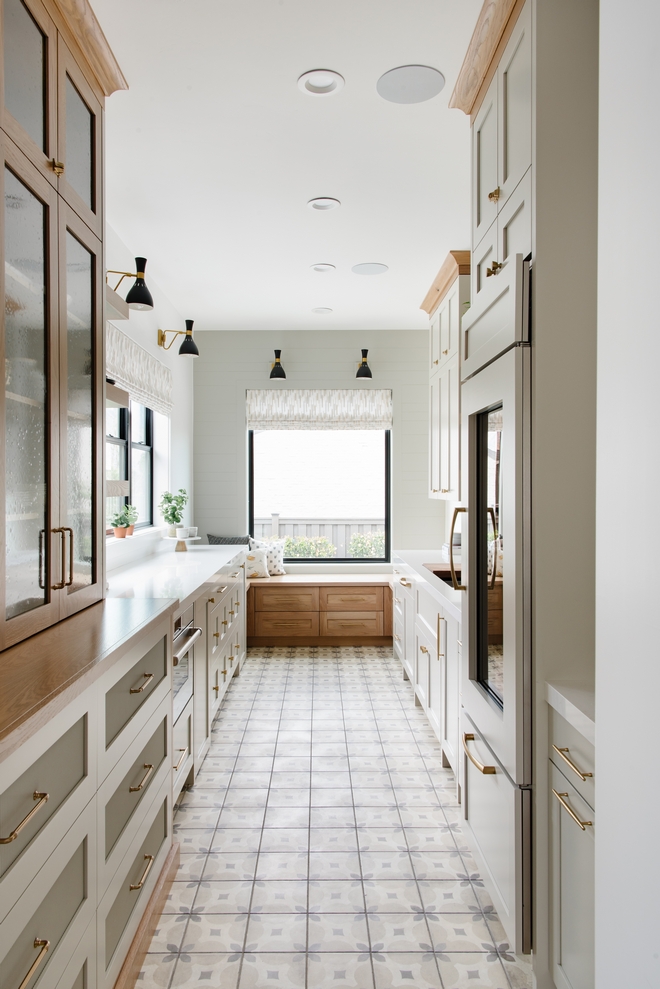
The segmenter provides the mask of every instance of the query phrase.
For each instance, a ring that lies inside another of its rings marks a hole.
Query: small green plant
[[[139,517],[138,509],[134,505],[127,504],[124,509],[125,515],[128,521],[128,525],[135,525]]]
[[[371,557],[382,558],[385,554],[385,531],[376,532],[354,533],[350,538],[348,556],[352,558],[367,558]]]
[[[127,528],[131,523],[128,519],[126,508],[128,506],[124,506],[117,512],[112,515],[109,521],[110,526],[113,528]]]
[[[189,499],[185,489],[179,489],[178,494],[173,494],[167,491],[163,492],[158,508],[163,518],[168,525],[175,525],[183,521],[183,511]]]
[[[330,540],[323,536],[310,537],[306,536],[285,537],[284,554],[285,558],[301,558],[305,559],[314,558],[333,558],[336,554],[336,547],[332,544]]]

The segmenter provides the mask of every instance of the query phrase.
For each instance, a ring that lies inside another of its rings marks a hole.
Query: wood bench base
[[[311,647],[346,646],[380,646],[392,648],[393,641],[391,636],[363,636],[359,637],[335,636],[309,636],[305,637],[269,636],[248,636],[247,642],[248,648],[255,647],[270,647],[274,648],[296,646]]]

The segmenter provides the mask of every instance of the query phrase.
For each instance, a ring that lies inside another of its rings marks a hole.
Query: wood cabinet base
[[[380,646],[392,648],[392,636],[366,636],[362,635],[320,636],[270,636],[250,636],[247,641],[248,648],[255,647],[312,646]]]

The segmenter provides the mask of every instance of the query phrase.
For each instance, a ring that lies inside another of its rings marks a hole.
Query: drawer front
[[[255,610],[259,612],[314,612],[319,610],[319,587],[301,588],[292,588],[280,587],[274,588],[258,586],[254,588],[255,598]]]
[[[123,933],[136,907],[142,902],[147,885],[148,871],[155,861],[168,836],[167,800],[159,805],[145,838],[137,853],[125,868],[121,885],[105,918],[105,969],[109,967]]]
[[[325,636],[383,636],[383,617],[382,612],[364,612],[332,612],[320,614],[320,635]]]
[[[208,604],[207,621],[207,656],[210,661],[223,649],[229,637],[233,632],[233,624],[235,616],[235,609],[233,605],[233,594],[229,591],[219,599]]]
[[[378,586],[373,587],[349,588],[340,588],[320,587],[320,611],[339,612],[355,611],[364,612],[368,611],[383,612],[383,588]]]
[[[255,636],[319,636],[319,612],[300,613],[292,612],[270,613],[257,611],[255,615]]]
[[[107,691],[105,698],[105,744],[107,748],[126,726],[161,682],[167,678],[167,640],[164,636],[144,655],[140,658],[122,678]]]
[[[0,876],[4,876],[21,854],[34,839],[87,775],[88,755],[88,718],[85,714],[65,732],[17,779],[0,795],[0,838],[11,841],[0,845]],[[33,816],[21,829],[21,824],[32,812]],[[10,838],[18,830],[16,838]]]
[[[425,632],[433,641],[433,649],[436,650],[436,644],[439,620],[439,616],[441,612],[441,605],[429,594],[420,587],[417,591],[416,619]]]
[[[415,630],[415,643],[414,680],[414,688],[416,699],[423,708],[427,709],[429,701],[429,679],[431,671],[431,662],[437,663],[435,645],[425,633],[423,626],[418,626]]]
[[[167,754],[167,717],[161,722],[124,777],[105,807],[105,856],[107,860],[119,837],[146,794],[150,792],[154,779]]]
[[[550,707],[550,732],[549,755],[551,761],[575,788],[591,807],[595,807],[595,748],[579,732],[554,710]],[[575,768],[572,768],[566,760],[570,760]],[[583,781],[579,774],[586,777]],[[557,751],[553,745],[562,751]]]
[[[172,771],[173,787],[173,799],[176,800],[189,773],[193,760],[193,704],[191,700],[174,725],[173,732]]]

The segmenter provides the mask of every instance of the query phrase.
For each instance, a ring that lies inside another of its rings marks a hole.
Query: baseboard
[[[113,989],[134,989],[140,971],[166,902],[167,897],[179,866],[180,844],[175,842],[171,848],[145,910]]]
[[[312,646],[326,647],[349,646],[379,646],[391,648],[393,643],[392,636],[288,636],[248,636],[247,641],[248,648],[253,647],[271,647],[275,648],[282,647],[301,646],[305,647]]]

